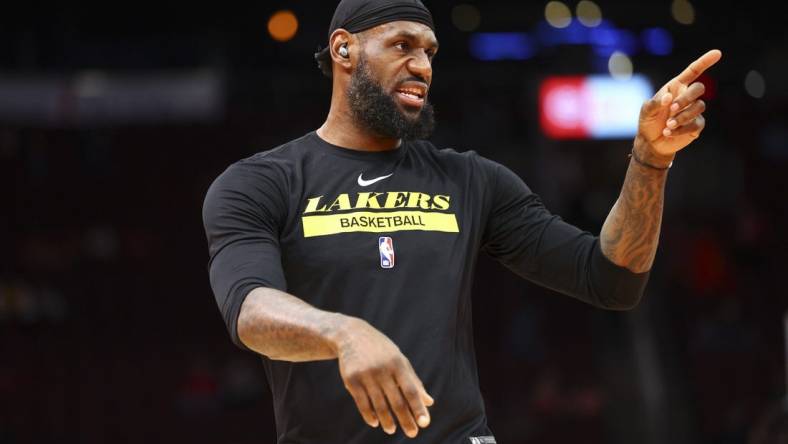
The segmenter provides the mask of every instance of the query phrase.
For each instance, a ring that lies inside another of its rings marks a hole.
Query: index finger
[[[712,66],[720,60],[722,55],[721,50],[714,49],[709,51],[694,61],[675,78],[681,83],[688,84],[692,82],[696,79],[707,69]]]

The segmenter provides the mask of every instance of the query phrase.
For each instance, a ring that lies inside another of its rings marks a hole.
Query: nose
[[[409,61],[408,66],[409,71],[415,76],[420,77],[429,85],[431,81],[432,72],[431,61],[425,51],[419,51],[418,54]]]

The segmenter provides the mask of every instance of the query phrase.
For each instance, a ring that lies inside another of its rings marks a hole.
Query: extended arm
[[[550,213],[535,193],[512,171],[495,163],[490,173],[495,176],[495,185],[491,190],[492,211],[488,218],[483,248],[486,252],[519,275],[535,283],[573,297],[600,308],[615,310],[625,310],[633,308],[639,301],[648,279],[648,273],[637,273],[616,264],[606,257],[601,248],[599,237],[566,222],[559,216]]]
[[[600,236],[600,246],[604,255],[614,263],[638,274],[650,270],[656,253],[660,231],[667,171],[644,165],[633,158],[630,162],[621,192],[603,225]],[[649,149],[643,146],[644,142],[639,137],[634,146],[634,156],[649,164],[666,168],[672,159],[651,155]]]
[[[633,154],[620,195],[604,223],[600,236],[600,246],[604,255],[614,263],[637,273],[650,270],[656,253],[660,231],[667,169],[678,151],[682,149],[699,136],[705,125],[703,114],[705,103],[699,99],[706,89],[701,82],[693,82],[701,73],[721,59],[721,51],[711,50],[688,66],[683,72],[663,86],[641,109],[638,133],[634,143]]]

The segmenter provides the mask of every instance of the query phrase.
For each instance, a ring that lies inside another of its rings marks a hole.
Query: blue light
[[[561,43],[561,35],[558,31],[558,29],[551,26],[545,21],[540,21],[537,25],[535,30],[538,41],[544,46],[553,46],[557,45]]]
[[[589,33],[588,29],[580,24],[577,20],[573,20],[566,28],[556,28],[550,25],[545,21],[541,21],[537,24],[536,31],[536,36],[541,45],[549,47],[564,44],[586,44],[589,40]]]
[[[555,28],[544,22],[539,22],[536,29],[536,35],[540,43],[546,47],[557,46],[567,44],[573,45],[587,44],[591,46],[595,54],[602,57],[609,57],[614,51],[620,51],[632,56],[639,50],[639,42],[636,36],[629,30],[618,28],[608,20],[602,20],[598,26],[590,28],[584,26],[578,21],[574,21],[568,26],[564,28]]]
[[[653,28],[649,28],[644,30],[641,35],[645,49],[652,54],[657,55],[668,55],[672,52],[673,46],[673,40],[671,34],[663,28],[655,27]]]
[[[594,52],[599,56],[608,57],[616,51],[619,51],[631,56],[637,52],[639,46],[638,41],[633,33],[624,29],[618,29],[611,27],[597,27],[591,29],[590,42],[592,44]]]
[[[535,45],[530,36],[525,33],[519,32],[501,32],[499,33],[475,33],[470,36],[469,47],[472,56],[477,59],[485,61],[504,60],[525,60],[533,57],[536,51]]]
[[[616,42],[618,33],[619,30],[613,26],[599,26],[590,30],[589,37],[589,43],[595,46],[614,46]]]
[[[597,62],[604,63],[614,52],[619,51],[631,57],[643,49],[654,55],[666,55],[672,53],[673,39],[669,32],[662,28],[649,28],[643,31],[640,37],[629,30],[617,27],[609,20],[602,20],[598,26],[589,28],[584,26],[577,20],[573,20],[566,28],[556,28],[543,21],[537,23],[533,36],[522,32],[476,33],[471,35],[469,42],[470,53],[477,59],[486,61],[501,60],[523,60],[533,58],[540,49],[566,45],[590,45],[595,56],[604,59]]]
[[[577,20],[573,20],[567,27],[560,29],[565,44],[587,44],[589,37],[588,28],[583,25]]]

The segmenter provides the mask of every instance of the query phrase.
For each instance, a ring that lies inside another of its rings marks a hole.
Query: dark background
[[[262,443],[275,442],[270,396],[258,358],[232,347],[208,285],[206,244],[201,222],[201,204],[209,183],[231,162],[290,140],[320,126],[328,110],[331,84],[318,71],[310,54],[325,41],[334,1],[268,1],[252,5],[192,2],[180,5],[109,2],[90,7],[67,3],[5,11],[0,18],[0,323],[0,443],[81,443],[130,442]],[[788,59],[785,4],[694,2],[695,23],[683,26],[671,18],[671,2],[601,1],[604,18],[635,32],[658,25],[672,33],[674,44],[671,55],[634,54],[633,66],[659,87],[707,49],[721,48],[724,59],[707,74],[707,127],[700,139],[679,154],[670,173],[660,247],[646,296],[638,309],[625,313],[604,312],[524,282],[485,257],[480,262],[474,292],[477,355],[490,424],[500,443],[744,443],[758,421],[785,394],[782,314],[786,307],[786,187],[788,183]],[[598,61],[586,45],[563,45],[544,50],[525,61],[477,62],[468,51],[469,32],[458,31],[450,17],[456,2],[429,1],[441,42],[431,95],[439,123],[432,140],[437,146],[476,151],[516,170],[556,214],[589,231],[597,233],[623,182],[631,140],[557,141],[546,139],[538,127],[536,92],[539,81],[547,75],[600,73]],[[114,75],[138,79],[207,71],[222,94],[207,112],[161,109],[141,99],[79,115],[74,99]],[[545,2],[471,2],[481,13],[480,31],[529,31],[544,19]],[[288,42],[273,41],[265,28],[270,15],[280,9],[291,9],[299,19],[298,34]],[[746,93],[745,76],[756,69],[766,82],[765,95],[757,99]],[[47,96],[21,85],[35,84],[57,91]],[[117,109],[136,109],[142,110],[127,120]],[[50,108],[41,97],[59,97]]]

